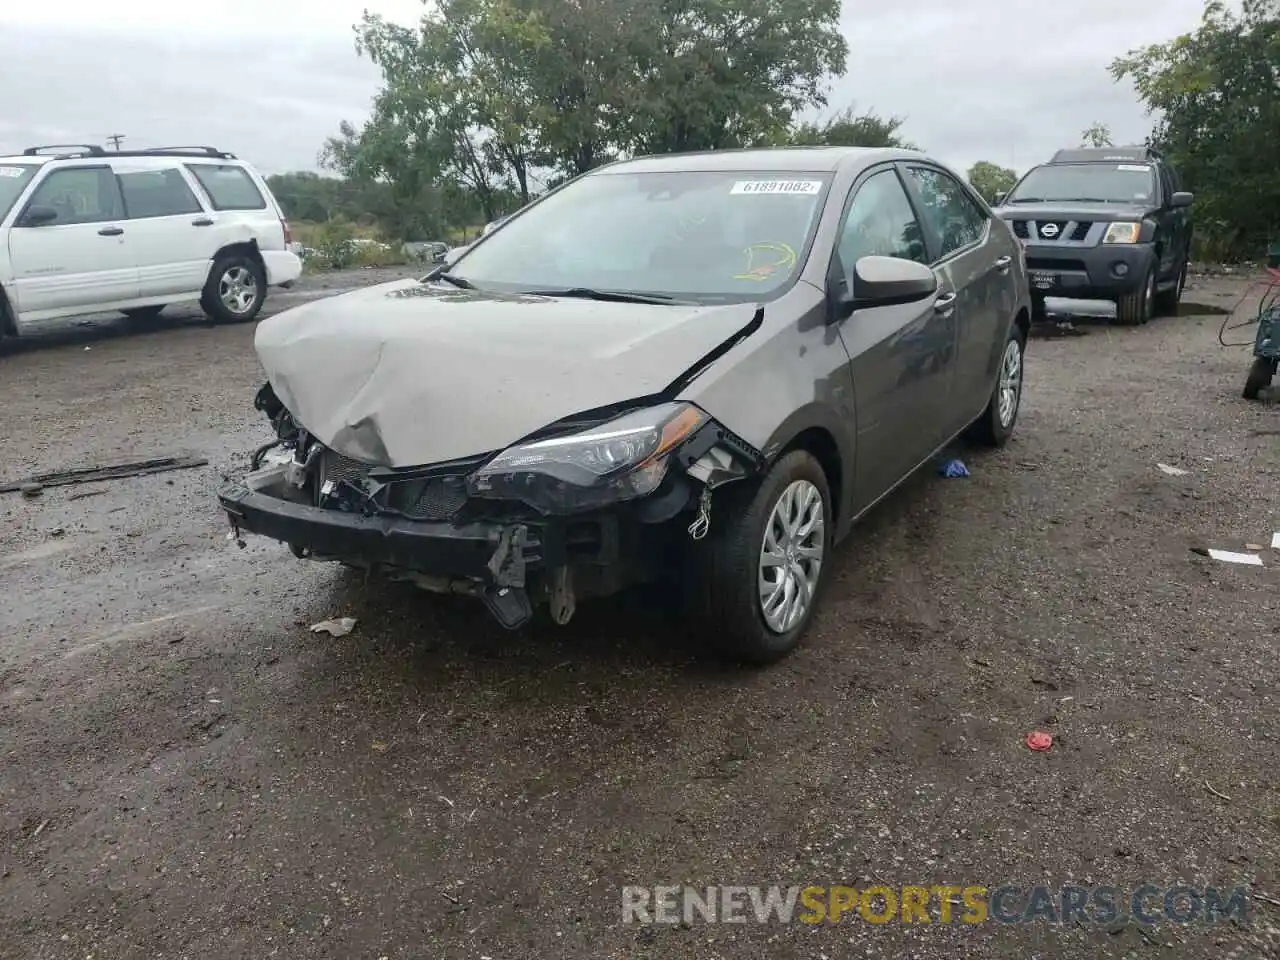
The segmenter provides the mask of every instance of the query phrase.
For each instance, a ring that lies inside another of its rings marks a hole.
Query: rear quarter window
[[[223,211],[267,209],[267,201],[247,172],[239,166],[216,164],[188,164],[187,169],[192,173],[208,195],[215,210]]]

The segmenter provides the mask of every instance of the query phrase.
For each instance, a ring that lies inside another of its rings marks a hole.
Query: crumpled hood
[[[574,299],[500,295],[452,289],[408,279],[302,305],[259,322],[254,345],[273,390],[298,423],[329,448],[360,461],[394,467],[423,465],[500,450],[565,416],[661,392],[691,366],[751,323],[756,307],[750,304],[703,306],[624,304]]]

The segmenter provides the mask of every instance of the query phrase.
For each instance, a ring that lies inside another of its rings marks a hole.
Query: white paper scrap
[[[311,631],[315,633],[325,632],[334,637],[341,637],[351,633],[357,622],[354,618],[344,617],[334,620],[325,620],[310,627]]]
[[[1273,536],[1271,543],[1271,548],[1274,550],[1280,550],[1280,532],[1275,532]]]
[[[1262,558],[1256,554],[1243,553],[1213,549],[1211,547],[1208,551],[1210,558],[1224,562],[1248,565],[1263,566]]]
[[[1187,470],[1162,463],[1156,463],[1157,468],[1166,474],[1172,476],[1183,476],[1189,474]]]

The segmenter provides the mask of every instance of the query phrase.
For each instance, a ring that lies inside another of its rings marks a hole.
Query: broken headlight
[[[633,412],[577,433],[522,444],[505,450],[468,478],[468,491],[475,497],[521,501],[546,514],[569,513],[597,508],[647,495],[658,489],[668,469],[668,454],[708,421],[707,415],[691,404],[670,403]]]

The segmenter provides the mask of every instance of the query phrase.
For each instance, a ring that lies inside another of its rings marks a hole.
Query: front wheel
[[[243,323],[252,321],[262,308],[266,294],[266,277],[262,265],[256,258],[244,253],[228,253],[215,260],[201,299],[201,306],[210,318],[219,323]]]
[[[1116,320],[1120,325],[1137,325],[1146,324],[1152,316],[1156,291],[1156,273],[1154,267],[1148,271],[1139,290],[1121,297],[1117,301]]]
[[[695,566],[697,611],[708,624],[711,641],[725,656],[759,666],[777,662],[797,648],[810,625],[828,566],[834,525],[830,490],[824,469],[809,452],[797,449],[781,457],[754,490],[735,491],[726,487],[721,511],[712,506],[711,531],[706,542],[693,544],[694,551],[705,552]]]
[[[1188,265],[1185,261],[1181,267],[1175,284],[1171,289],[1157,294],[1155,298],[1155,308],[1161,315],[1174,316],[1178,313],[1180,301],[1187,279]]]
[[[988,404],[982,415],[969,428],[969,438],[989,447],[1003,447],[1012,434],[1018,417],[1023,388],[1026,337],[1020,326],[1014,324],[1010,332],[1001,357],[999,373]]]

